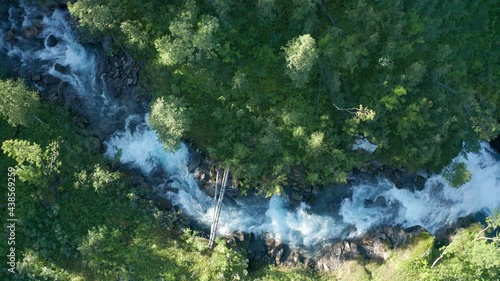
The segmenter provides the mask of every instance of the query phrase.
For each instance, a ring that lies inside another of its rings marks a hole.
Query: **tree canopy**
[[[492,1],[477,1],[473,3],[457,1],[443,3],[431,0],[425,2],[403,1],[368,2],[364,1],[292,1],[288,3],[276,1],[253,1],[236,4],[229,1],[174,1],[167,4],[154,1],[113,1],[105,5],[93,0],[80,0],[70,6],[70,11],[79,20],[83,34],[105,37],[111,34],[145,63],[142,82],[143,90],[153,98],[153,110],[159,101],[182,98],[185,103],[181,108],[190,119],[190,126],[175,131],[176,138],[191,139],[213,158],[225,163],[233,163],[233,172],[243,185],[271,193],[288,184],[326,184],[346,181],[346,175],[352,168],[372,159],[377,159],[389,165],[416,170],[424,167],[439,171],[463,148],[474,149],[479,141],[492,139],[498,135],[498,63],[499,54],[495,7]],[[350,150],[360,135],[379,147],[373,154]],[[174,135],[163,135],[160,129],[160,136],[169,147]],[[180,125],[185,118],[177,115]],[[175,128],[164,123],[162,128]]]

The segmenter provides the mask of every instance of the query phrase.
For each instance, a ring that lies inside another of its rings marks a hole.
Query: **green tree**
[[[32,125],[36,121],[41,122],[38,116],[40,107],[39,97],[37,93],[27,88],[21,80],[0,80],[0,114],[10,125],[15,126],[21,125],[26,126]]]
[[[452,187],[459,187],[470,181],[472,174],[467,168],[465,164],[466,163],[454,162],[448,166],[443,169],[443,175],[448,181]]]
[[[42,186],[53,182],[59,174],[62,163],[59,159],[59,143],[56,141],[51,142],[44,150],[37,144],[24,140],[19,140],[8,140],[3,142],[2,149],[6,154],[17,162],[16,169],[17,174],[22,181]]]
[[[422,272],[422,278],[426,280],[494,280],[500,276],[500,238],[497,231],[499,226],[500,217],[500,213],[498,212],[487,219],[487,226],[483,229],[477,224],[459,232],[450,244],[442,249],[441,255],[433,262],[432,267]]]
[[[286,57],[287,65],[287,73],[294,83],[296,87],[301,88],[306,84],[309,78],[309,74],[312,68],[316,62],[318,55],[316,49],[316,44],[314,38],[309,34],[305,34],[291,40],[284,49]]]
[[[189,119],[186,113],[186,109],[180,99],[171,96],[166,98],[161,97],[156,100],[151,107],[151,113],[149,119],[150,124],[153,129],[155,129],[168,152],[177,149],[180,144],[180,139],[183,135],[185,131],[189,130]]]

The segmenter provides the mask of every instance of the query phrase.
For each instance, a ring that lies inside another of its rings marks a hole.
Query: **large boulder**
[[[45,43],[46,41],[46,46],[49,47],[55,47],[58,43],[59,42],[57,38],[53,35],[52,34],[47,37]]]

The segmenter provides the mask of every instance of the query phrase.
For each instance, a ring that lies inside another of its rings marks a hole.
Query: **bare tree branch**
[[[482,234],[491,227],[488,226],[484,228],[476,235],[476,236],[475,240],[479,240],[481,237],[480,238],[481,234]]]
[[[435,260],[431,266],[431,269],[434,268],[435,265],[443,258],[446,253],[448,249],[451,244],[449,244],[444,250],[439,257]]]

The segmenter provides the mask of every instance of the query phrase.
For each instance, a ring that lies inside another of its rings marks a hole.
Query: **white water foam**
[[[40,34],[37,35],[36,39],[44,39],[44,44],[42,48],[38,48],[29,43],[29,40],[18,35],[15,39],[25,44],[15,44],[5,43],[1,46],[6,49],[9,56],[14,57],[18,57],[24,66],[36,65],[34,62],[38,60],[50,62],[42,65],[47,73],[71,84],[82,98],[91,95],[100,94],[101,91],[96,87],[96,62],[95,55],[91,52],[87,51],[82,45],[77,42],[76,36],[67,20],[69,16],[68,11],[56,10],[49,16],[43,16],[43,28]],[[38,12],[35,8],[27,6],[21,2],[21,5],[24,9],[23,17],[24,19],[22,24],[17,23],[15,19],[10,19],[13,28],[30,28],[33,24],[31,18]],[[57,45],[51,47],[47,45],[47,38],[52,35],[57,41]],[[59,72],[54,68],[57,63],[68,70],[68,73]],[[15,17],[14,15],[17,8],[10,8],[9,13],[11,18]]]
[[[398,189],[389,180],[381,180],[377,183],[352,186],[353,192],[352,198],[345,199],[339,210],[329,214],[318,214],[312,213],[309,206],[303,203],[296,210],[291,210],[286,207],[286,199],[275,195],[268,200],[261,198],[245,198],[236,200],[236,204],[224,204],[221,214],[219,233],[224,234],[239,231],[270,235],[292,245],[311,246],[326,240],[357,236],[362,234],[374,227],[385,225],[400,225],[404,227],[420,225],[432,232],[452,223],[461,217],[481,211],[488,214],[500,206],[499,162],[495,160],[487,144],[482,144],[481,149],[477,154],[469,153],[466,160],[462,155],[453,160],[464,162],[473,173],[472,180],[459,189],[450,187],[441,176],[435,175],[430,178],[422,191],[411,192],[404,189]],[[165,153],[155,133],[145,125],[133,131],[129,129],[116,134],[106,142],[109,157],[113,157],[120,148],[122,152],[121,161],[136,166],[147,174],[157,165],[161,165],[168,173],[173,181],[172,187],[179,189],[179,193],[167,192],[166,196],[181,207],[187,215],[206,225],[210,224],[213,205],[211,198],[201,191],[193,175],[188,173],[188,150],[184,145],[175,153]],[[367,205],[367,200],[380,203]]]

